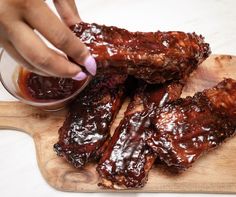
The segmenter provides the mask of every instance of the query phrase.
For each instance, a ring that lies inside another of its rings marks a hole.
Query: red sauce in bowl
[[[82,81],[77,81],[70,79],[66,78],[50,77],[41,76],[37,74],[24,70],[26,69],[21,69],[19,74],[18,83],[20,91],[23,97],[33,101],[46,102],[58,100],[60,100],[68,97],[82,87],[86,80]]]

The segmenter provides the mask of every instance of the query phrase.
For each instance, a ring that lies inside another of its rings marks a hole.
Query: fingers
[[[75,24],[82,21],[77,10],[76,5],[74,0],[54,0],[54,4],[61,18],[68,27]]]
[[[50,76],[48,74],[39,70],[35,68],[31,65],[21,56],[10,42],[4,42],[3,46],[4,48],[12,58],[14,58],[19,64],[20,65],[26,68],[30,71],[40,75],[46,76]]]
[[[47,5],[40,1],[33,1],[33,6],[37,7],[39,11],[35,11],[35,9],[29,9],[24,16],[26,20],[32,27],[36,29],[48,40],[55,46],[64,52],[69,56],[77,63],[83,66],[87,69],[90,74],[95,75],[96,73],[96,62],[90,54],[86,46],[72,33],[70,29],[59,20],[56,16],[47,6]],[[71,8],[65,4],[67,11],[61,11],[66,12]],[[59,7],[62,6],[59,2]],[[64,0],[57,0],[62,2]],[[45,20],[47,22],[45,25]]]
[[[75,1],[76,0],[69,0],[65,1],[68,2],[68,3],[74,12],[75,14],[79,15]]]
[[[21,22],[15,22],[12,29],[8,33],[10,41],[15,44],[14,45],[19,54],[28,62],[35,67],[40,70],[52,76],[63,77],[73,77],[77,76],[76,80],[80,78],[77,77],[81,70],[77,65],[72,63],[68,61],[62,56],[57,53],[53,50],[48,48],[29,26]],[[84,78],[87,77],[83,74]]]

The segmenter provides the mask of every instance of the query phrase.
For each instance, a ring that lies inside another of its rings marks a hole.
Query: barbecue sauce
[[[68,97],[81,88],[85,81],[77,81],[67,78],[49,77],[41,76],[32,72],[26,71],[25,69],[21,69],[19,73],[18,83],[20,91],[23,97],[30,100],[34,101],[45,102],[63,99]]]

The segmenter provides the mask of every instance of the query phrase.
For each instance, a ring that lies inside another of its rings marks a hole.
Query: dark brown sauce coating
[[[112,122],[120,108],[121,107],[125,91],[124,84],[126,77],[125,75],[109,75],[103,76],[96,76],[93,80],[71,105],[70,107],[70,111],[63,125],[59,131],[59,142],[53,146],[58,155],[63,156],[76,167],[83,167],[88,161],[93,160],[99,157],[99,150],[110,137],[110,133],[109,129]]]
[[[83,85],[85,81],[80,82],[75,80],[62,78],[41,76],[39,75],[22,69],[19,74],[18,82],[21,94],[26,98],[31,100],[34,101],[46,102],[50,101],[63,99],[68,97],[74,93],[76,91]]]
[[[163,83],[170,80],[177,79],[175,80],[181,79],[188,75],[205,59],[209,56],[210,52],[209,45],[204,42],[204,38],[200,35],[175,31],[169,32],[150,32],[146,33],[142,32],[130,32],[124,29],[118,28],[113,26],[109,27],[103,25],[83,23],[79,23],[72,27],[71,28],[75,33],[86,45],[96,60],[98,65],[98,72],[111,72],[114,70],[128,74],[144,80],[150,83]]]
[[[148,165],[152,166],[152,162],[149,164],[148,161],[150,160],[154,161],[155,157],[150,150],[145,144],[146,137],[145,130],[145,124],[149,124],[147,117],[137,112],[131,116],[127,116],[123,119],[119,128],[118,127],[119,132],[116,132],[111,141],[108,148],[103,155],[102,160],[99,162],[98,171],[101,177],[111,181],[111,185],[106,185],[102,184],[102,186],[109,187],[114,187],[114,185],[118,185],[129,188],[137,188],[142,187],[145,183],[147,175],[145,167],[150,168],[146,166]]]
[[[193,162],[203,154],[218,146],[226,139],[235,134],[236,128],[236,81],[230,79],[226,79],[214,88],[205,91],[201,93],[196,93],[194,97],[188,97],[185,99],[180,99],[174,103],[168,104],[162,108],[156,109],[155,114],[151,122],[154,128],[152,135],[149,138],[147,142],[154,152],[168,165],[180,170],[184,170],[192,165]]]
[[[125,113],[124,117],[113,135],[111,140],[98,165],[97,170],[102,179],[100,185],[107,188],[115,188],[119,187],[132,188],[138,188],[144,186],[147,180],[148,173],[156,157],[146,143],[147,136],[146,132],[150,123],[150,112],[154,107],[158,107],[166,102],[170,102],[171,99],[176,99],[175,97],[179,98],[181,93],[182,85],[173,84],[165,86],[157,85],[147,86],[147,84],[142,84],[138,89],[132,99]],[[176,87],[176,91],[173,91],[172,87]]]

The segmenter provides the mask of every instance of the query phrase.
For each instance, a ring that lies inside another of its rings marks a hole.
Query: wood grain
[[[25,132],[32,136],[34,140],[36,149],[38,164],[40,171],[47,182],[53,187],[59,190],[65,191],[82,192],[98,192],[111,191],[100,189],[97,185],[99,178],[95,169],[96,164],[89,164],[84,170],[79,170],[74,168],[66,162],[63,158],[57,157],[52,148],[58,137],[57,131],[64,121],[66,110],[55,112],[46,112],[18,102],[0,102],[0,128],[4,129],[8,128]],[[159,164],[154,166],[150,173],[148,182],[144,188],[135,191],[136,192],[203,192],[226,193],[236,193],[236,137],[231,139],[220,147],[199,159],[191,168],[179,175],[173,175]],[[193,95],[196,91],[200,91],[214,85],[226,77],[236,78],[236,57],[224,55],[214,55],[207,59],[190,78],[184,90],[182,96]],[[117,125],[122,116],[128,101],[126,101],[125,105],[119,113],[117,118],[112,128],[114,129]],[[125,190],[128,191],[133,191],[135,190]]]

